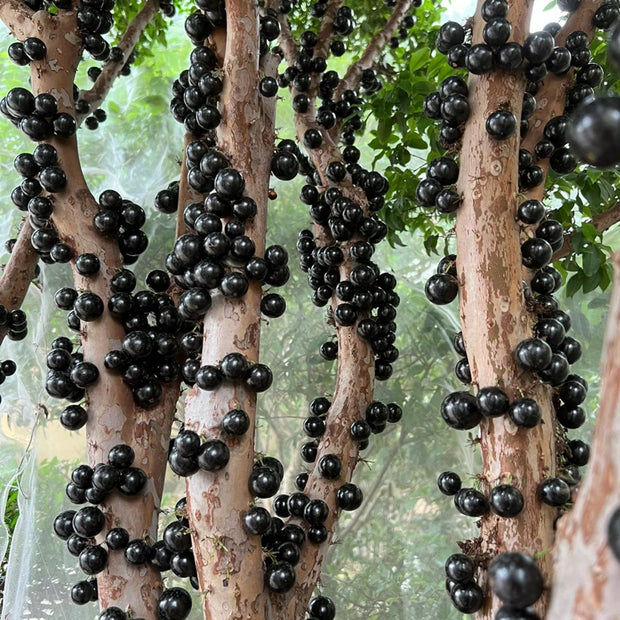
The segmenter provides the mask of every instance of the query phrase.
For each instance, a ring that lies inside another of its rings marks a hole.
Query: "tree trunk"
[[[458,187],[462,197],[456,224],[460,315],[473,384],[477,388],[499,385],[511,400],[523,396],[535,399],[543,412],[543,423],[532,429],[517,429],[507,417],[483,419],[480,425],[483,466],[481,481],[484,493],[499,484],[510,483],[523,492],[525,508],[515,519],[505,519],[490,513],[481,518],[478,545],[467,552],[481,556],[481,587],[485,585],[486,564],[499,552],[516,550],[532,555],[540,554],[538,562],[547,582],[551,573],[549,552],[552,546],[555,510],[538,502],[537,485],[555,471],[554,416],[550,390],[533,374],[519,370],[515,364],[514,351],[519,341],[532,336],[533,317],[526,309],[523,296],[519,225],[516,221],[519,135],[500,142],[493,140],[486,132],[485,125],[488,115],[501,108],[510,109],[519,120],[525,83],[522,75],[494,71],[485,75],[471,77],[469,83],[471,113],[464,132]],[[508,17],[513,27],[513,40],[524,40],[533,2],[512,3]],[[484,605],[477,618],[490,620],[499,606],[488,589]],[[473,42],[480,42],[483,25],[479,2],[474,21]],[[537,605],[540,613],[546,608],[546,594]]]
[[[205,618],[260,619],[267,618],[267,600],[264,595],[262,551],[260,537],[249,536],[242,527],[242,517],[254,501],[248,483],[255,458],[254,445],[256,394],[239,383],[225,383],[212,393],[195,388],[187,396],[185,426],[210,439],[221,438],[221,421],[227,411],[239,407],[248,413],[252,422],[248,433],[238,438],[224,438],[230,450],[230,461],[226,468],[217,472],[198,472],[187,479],[188,511]],[[258,12],[255,3],[247,0],[230,0],[226,2],[227,24],[223,71],[224,88],[221,99],[222,120],[218,132],[218,145],[245,178],[245,193],[257,202],[258,212],[254,220],[246,224],[246,233],[255,243],[257,256],[264,255],[270,170],[275,136],[275,99],[262,98],[257,88],[262,73],[274,75],[277,64],[270,53],[259,66]],[[252,281],[247,293],[242,299],[232,299],[214,294],[212,306],[204,320],[203,364],[218,364],[227,353],[242,352],[251,363],[259,360],[261,285]]]
[[[85,406],[89,414],[87,426],[88,459],[91,466],[107,461],[107,453],[115,444],[124,443],[134,447],[136,457],[134,465],[144,470],[148,478],[147,488],[138,497],[127,498],[113,493],[101,506],[106,516],[106,529],[97,539],[100,543],[109,528],[120,526],[128,530],[131,539],[146,538],[155,541],[168,449],[167,443],[178,393],[178,384],[166,386],[161,405],[149,411],[138,408],[134,403],[132,394],[119,377],[103,369],[103,358],[110,349],[120,349],[125,332],[122,324],[106,312],[94,322],[82,323],[81,332],[84,360],[96,364],[100,370],[100,378],[87,392]],[[102,269],[95,277],[85,278],[74,271],[76,290],[95,292],[105,303],[111,294],[110,279],[123,266],[117,243],[98,234],[92,226],[92,218],[99,208],[84,179],[77,149],[77,139],[53,138],[47,141],[58,150],[60,165],[67,175],[68,183],[65,190],[54,195],[55,208],[52,219],[62,239],[72,247],[75,257],[88,251],[100,257]],[[48,52],[44,61],[33,63],[32,86],[34,93],[50,92],[58,99],[59,111],[75,114],[72,92],[75,73],[81,52],[75,12],[62,12],[62,19],[41,11],[33,17],[35,34],[46,43]],[[135,616],[150,620],[156,620],[156,603],[162,587],[161,574],[150,565],[134,566],[127,563],[122,552],[110,552],[108,568],[97,576],[99,601],[102,610],[111,605],[132,610]]]
[[[605,339],[601,373],[602,380],[600,405],[592,448],[592,457],[573,509],[562,517],[558,526],[558,540],[554,553],[554,568],[553,593],[548,619],[578,618],[585,620],[612,620],[619,617],[617,590],[620,579],[620,562],[612,554],[609,547],[607,529],[610,515],[620,504],[620,392],[620,336],[618,330],[620,323],[620,255],[613,256],[615,272],[614,286]]]

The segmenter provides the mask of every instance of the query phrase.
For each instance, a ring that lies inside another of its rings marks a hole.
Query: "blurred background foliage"
[[[342,620],[459,618],[444,591],[443,562],[457,548],[456,542],[477,535],[473,521],[455,513],[451,499],[440,495],[434,482],[438,473],[452,468],[473,486],[480,462],[470,434],[452,431],[440,421],[439,406],[446,393],[460,388],[452,369],[458,358],[450,344],[459,327],[456,305],[432,307],[423,295],[424,284],[437,258],[453,248],[450,219],[431,216],[415,206],[413,196],[426,162],[438,154],[434,127],[421,113],[423,97],[451,72],[432,46],[443,8],[427,0],[416,11],[417,25],[399,49],[387,51],[380,69],[385,88],[365,106],[365,135],[359,142],[363,166],[387,172],[391,185],[389,206],[381,213],[391,228],[390,243],[378,249],[376,262],[399,277],[398,345],[401,355],[391,380],[377,385],[377,399],[403,404],[403,421],[372,440],[354,476],[366,495],[361,510],[343,516],[321,580],[320,591],[335,599]],[[44,267],[37,286],[32,286],[24,309],[29,313],[31,340],[20,343],[3,343],[2,356],[17,360],[20,374],[3,384],[0,411],[0,476],[6,531],[0,542],[5,545],[20,510],[9,562],[5,611],[8,618],[40,619],[52,615],[73,620],[96,616],[95,608],[79,608],[69,603],[68,588],[81,578],[75,561],[51,533],[52,516],[71,507],[63,490],[72,468],[85,458],[83,433],[67,433],[58,423],[59,403],[49,400],[43,388],[45,354],[53,337],[69,333],[52,300],[54,291],[70,282],[69,270],[61,266]],[[140,279],[152,268],[160,267],[174,237],[172,218],[153,209],[154,194],[180,175],[183,130],[168,113],[170,83],[186,65],[190,50],[179,14],[167,29],[159,17],[138,50],[138,60],[129,77],[119,80],[105,106],[109,119],[95,132],[80,130],[80,149],[85,173],[95,196],[111,187],[147,209],[150,248],[135,267]],[[281,243],[291,255],[292,278],[282,291],[289,309],[281,319],[264,322],[261,359],[275,370],[274,387],[261,397],[257,450],[281,458],[287,468],[282,492],[292,492],[294,476],[303,469],[298,449],[304,439],[301,427],[309,402],[316,396],[332,396],[336,364],[323,361],[318,352],[321,343],[335,336],[323,310],[313,307],[304,274],[295,268],[297,232],[311,223],[298,197],[301,179],[286,184],[273,181],[278,198],[269,204],[268,243]],[[589,424],[571,436],[589,437],[598,396],[598,366],[608,297],[601,274],[608,271],[607,255],[616,234],[603,238],[585,227],[574,237],[575,247],[600,257],[596,270],[585,258],[569,257],[562,266],[581,278],[581,285],[571,287],[571,298],[559,294],[573,319],[573,333],[585,344],[578,370],[590,381]],[[618,198],[616,172],[583,169],[549,187],[549,201],[563,223],[576,227]],[[19,179],[11,164],[15,155],[33,147],[5,120],[0,123],[0,195],[5,196],[0,216],[4,231],[15,231],[21,214],[10,206],[9,194]],[[347,41],[350,50],[332,65],[342,74],[389,11],[369,0],[356,1],[357,29]],[[5,50],[11,38],[0,28],[0,93],[25,82],[26,70],[9,63]],[[279,139],[295,136],[288,96],[281,90],[277,124]],[[183,490],[182,481],[169,472],[162,523]],[[131,0],[117,3],[120,29],[141,5]],[[300,32],[311,24],[302,17],[309,0],[303,0],[292,27]],[[77,85],[88,89],[87,68],[94,63],[86,60],[81,67]],[[467,6],[458,6],[459,20],[467,15]]]

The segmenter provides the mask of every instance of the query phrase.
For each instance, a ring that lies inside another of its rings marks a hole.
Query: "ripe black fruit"
[[[266,572],[266,578],[267,584],[272,591],[278,593],[284,593],[289,591],[294,586],[296,576],[294,567],[289,562],[277,562],[268,568]]]
[[[507,110],[499,110],[494,112],[487,118],[486,125],[486,130],[489,135],[497,140],[504,140],[509,138],[515,133],[517,126],[517,120],[515,115],[511,112]]]
[[[476,396],[476,398],[480,412],[485,417],[497,417],[506,413],[509,406],[509,399],[503,390],[496,386],[487,387],[481,388]]]
[[[520,342],[515,351],[515,356],[517,364],[522,368],[526,370],[543,370],[551,363],[552,355],[552,349],[545,341],[539,338],[530,338]]]
[[[342,466],[340,459],[336,454],[327,454],[322,456],[318,463],[318,469],[322,476],[328,479],[333,480],[337,479],[340,477]]]
[[[571,147],[580,158],[593,166],[603,167],[615,165],[620,161],[620,156],[616,147],[620,140],[620,97],[616,96],[598,97],[584,103],[576,110],[568,126],[567,135]]]
[[[229,450],[225,443],[219,440],[208,440],[201,445],[198,455],[198,464],[201,469],[207,471],[216,471],[225,467],[229,461],[230,455]]]
[[[509,518],[517,516],[522,511],[524,503],[523,497],[520,491],[511,485],[504,484],[494,487],[489,494],[489,504],[492,512],[502,517]]]
[[[458,282],[456,278],[448,274],[433,274],[426,283],[425,288],[426,297],[433,303],[439,305],[443,305],[449,303],[455,299],[458,293]]]
[[[617,508],[611,515],[608,522],[607,535],[610,548],[616,559],[620,562],[620,508]]]
[[[545,31],[540,31],[528,35],[523,45],[523,54],[526,60],[533,64],[537,64],[544,63],[552,54],[554,47],[554,39],[552,35]]]
[[[164,590],[157,604],[157,612],[161,620],[184,620],[188,617],[192,607],[192,599],[188,592],[182,588],[173,588]]]
[[[94,545],[85,548],[79,555],[79,563],[80,567],[86,574],[91,575],[97,574],[103,570],[107,564],[108,556],[107,551],[102,547],[98,545]]]
[[[519,398],[512,402],[508,410],[508,414],[513,423],[517,426],[527,428],[532,428],[540,423],[542,416],[539,405],[533,399],[525,398]]]
[[[561,506],[570,500],[571,494],[568,484],[563,480],[559,478],[548,478],[541,483],[538,488],[538,496],[541,501],[549,505],[557,507]],[[525,605],[531,604],[530,602]]]
[[[462,484],[460,477],[456,473],[447,471],[449,472],[444,472],[439,475],[437,481],[437,486],[442,493],[449,496],[455,495],[461,488]]]
[[[272,521],[271,516],[265,508],[257,506],[254,506],[247,511],[243,518],[243,525],[247,532],[256,535],[263,535],[268,531]]]
[[[238,409],[229,411],[224,417],[222,421],[222,429],[229,434],[239,436],[246,433],[250,426],[250,418],[246,412]]]
[[[481,419],[481,414],[475,397],[467,392],[454,392],[445,397],[441,406],[441,415],[444,421],[450,426],[458,430],[467,430],[473,428],[478,425]]]
[[[466,516],[477,517],[487,513],[489,509],[489,506],[487,500],[481,492],[472,488],[461,488],[454,496],[454,503],[457,510]]]
[[[363,494],[360,488],[356,485],[352,483],[346,483],[340,487],[337,492],[337,503],[339,508],[349,511],[354,510],[360,507],[363,500]]]
[[[515,552],[499,554],[491,563],[489,567],[489,577],[492,589],[495,595],[506,604],[521,608],[524,608],[534,603],[541,596],[543,589],[543,579],[539,569],[533,559],[521,553]]]
[[[484,596],[481,588],[474,582],[468,583],[460,583],[455,585],[450,594],[453,605],[461,612],[471,614],[479,610],[482,606]]]

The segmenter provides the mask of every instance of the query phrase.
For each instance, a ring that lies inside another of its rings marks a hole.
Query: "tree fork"
[[[263,564],[260,537],[250,536],[242,528],[242,517],[254,500],[249,490],[248,483],[255,458],[254,445],[256,394],[239,384],[223,384],[213,393],[193,388],[186,400],[186,427],[211,439],[219,437],[222,417],[230,409],[241,408],[251,417],[251,426],[247,433],[234,441],[227,438],[230,454],[229,466],[218,472],[198,472],[186,480],[189,519],[205,618],[216,620],[222,618],[263,620],[269,618],[268,601],[264,594]],[[257,89],[261,74],[276,75],[277,58],[270,54],[260,64],[258,11],[255,3],[248,0],[226,0],[227,25],[223,69],[224,88],[221,99],[222,120],[218,130],[218,145],[245,178],[245,193],[257,202],[258,212],[254,220],[246,224],[246,233],[255,243],[257,256],[264,255],[270,170],[275,136],[275,100],[263,98]],[[229,352],[242,352],[251,363],[259,359],[261,285],[252,281],[247,294],[241,299],[229,299],[217,294],[204,321],[202,364],[216,364]]]
[[[500,551],[521,551],[530,555],[540,554],[538,563],[547,583],[551,574],[550,552],[553,541],[554,509],[540,503],[537,497],[537,484],[555,472],[555,423],[550,389],[532,374],[520,371],[515,364],[514,351],[519,342],[530,336],[533,319],[524,304],[519,229],[515,216],[518,190],[518,134],[503,142],[495,142],[487,133],[485,127],[487,116],[500,108],[509,109],[520,119],[525,80],[522,75],[495,72],[470,78],[469,84],[471,113],[464,132],[458,186],[462,199],[456,222],[459,307],[463,332],[473,383],[477,388],[498,385],[506,392],[511,401],[522,396],[534,398],[543,412],[543,423],[532,429],[518,429],[506,417],[485,419],[481,423],[481,445],[483,462],[482,485],[486,492],[498,484],[511,483],[524,493],[525,509],[515,519],[505,519],[492,514],[485,515],[480,521],[481,532],[477,551],[481,566],[481,587],[486,583],[486,565]],[[533,2],[511,2],[509,17],[513,27],[512,38],[517,41],[525,40]],[[490,620],[499,606],[487,590],[484,605],[476,617]],[[481,42],[483,25],[480,0],[474,17],[473,43]],[[546,609],[547,597],[545,592],[537,605],[539,613]]]
[[[106,518],[106,530],[118,526],[126,527],[132,538],[156,539],[158,517],[168,450],[167,442],[178,396],[178,383],[166,387],[162,401],[156,408],[146,411],[136,406],[131,393],[118,376],[102,370],[98,381],[87,390],[86,405],[89,415],[87,426],[88,459],[91,466],[106,461],[109,449],[120,443],[130,444],[136,452],[135,465],[144,470],[148,479],[144,493],[129,499],[115,494],[108,497],[102,505]],[[85,181],[78,155],[76,136],[69,139],[51,138],[48,142],[57,149],[60,165],[68,176],[67,189],[54,195],[55,208],[52,219],[61,236],[74,249],[74,257],[85,252],[91,252],[101,257],[102,271],[94,277],[85,279],[74,271],[76,289],[94,292],[105,301],[111,294],[110,279],[123,266],[117,242],[103,238],[93,229],[92,218],[99,208]],[[34,33],[47,44],[48,54],[43,61],[33,63],[32,84],[34,93],[50,92],[58,99],[59,111],[75,114],[72,92],[75,73],[81,55],[75,10],[55,17],[43,12],[33,15]],[[102,610],[111,605],[130,610],[146,620],[156,620],[156,605],[162,586],[160,573],[149,565],[139,567],[128,564],[121,553],[110,553],[107,568],[97,576],[99,601]],[[105,311],[95,322],[82,323],[81,336],[84,358],[100,367],[107,352],[112,349],[119,349],[125,334],[123,326]],[[99,534],[98,543],[104,538]]]

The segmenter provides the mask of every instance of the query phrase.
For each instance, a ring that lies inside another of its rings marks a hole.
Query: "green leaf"
[[[392,118],[384,118],[379,121],[377,128],[377,138],[380,144],[384,146],[388,143],[392,130]]]
[[[600,253],[596,247],[590,246],[586,250],[583,256],[583,270],[584,274],[588,277],[594,276],[598,271],[602,262],[602,257]]]
[[[584,279],[583,288],[583,292],[586,293],[592,292],[594,290],[598,287],[600,282],[600,278],[598,272],[594,275]]]
[[[583,272],[579,271],[571,277],[568,281],[566,285],[566,293],[567,297],[572,297],[581,289],[583,282]]]
[[[437,246],[440,235],[434,234],[427,237],[424,242],[424,246],[426,250],[429,255],[437,252]]]
[[[413,73],[421,68],[426,64],[427,64],[430,58],[430,51],[427,47],[423,47],[412,54],[409,63],[409,71]]]
[[[588,222],[586,222],[581,225],[580,233],[586,239],[591,242],[595,242],[599,235],[599,233],[593,225]]]

